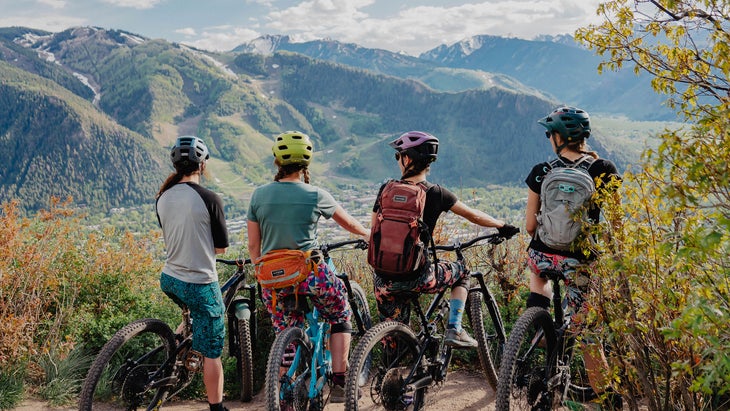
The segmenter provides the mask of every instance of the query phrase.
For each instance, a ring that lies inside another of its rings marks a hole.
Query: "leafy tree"
[[[597,69],[619,70],[628,65],[637,73],[650,73],[654,90],[667,96],[667,102],[687,124],[683,129],[663,132],[660,147],[645,152],[643,169],[626,176],[623,210],[611,210],[624,216],[625,224],[613,232],[612,250],[616,253],[601,267],[602,288],[594,304],[614,335],[627,343],[617,344],[612,356],[617,368],[616,376],[622,391],[646,398],[649,409],[725,409],[730,403],[730,333],[727,326],[730,315],[730,189],[730,81],[730,32],[730,1],[724,0],[616,0],[601,4],[596,11],[605,21],[578,30],[576,38],[605,58]]]

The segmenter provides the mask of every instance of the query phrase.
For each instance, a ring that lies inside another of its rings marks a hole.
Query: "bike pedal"
[[[198,352],[191,349],[188,352],[184,361],[185,368],[191,372],[196,372],[202,368],[203,358],[202,353]]]

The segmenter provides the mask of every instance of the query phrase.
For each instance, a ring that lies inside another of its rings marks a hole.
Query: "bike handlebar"
[[[321,244],[319,248],[323,253],[327,253],[328,251],[343,247],[347,245],[356,245],[352,249],[357,249],[366,250],[369,244],[362,239],[355,239],[353,240],[347,240],[339,242],[331,243],[325,243]]]
[[[498,233],[493,233],[479,236],[472,239],[464,243],[457,241],[450,245],[436,245],[434,248],[439,251],[454,251],[463,250],[472,246],[479,242],[479,241],[487,239],[489,244],[497,245],[508,239],[513,236],[506,237],[502,236]]]
[[[250,258],[244,259],[237,259],[233,260],[219,259],[217,257],[216,262],[228,265],[235,265],[241,267],[247,264],[251,264],[252,262]]]

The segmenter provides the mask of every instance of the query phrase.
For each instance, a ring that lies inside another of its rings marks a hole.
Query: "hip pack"
[[[543,179],[540,196],[541,208],[537,215],[537,236],[548,247],[558,250],[570,250],[574,245],[575,240],[580,236],[584,224],[588,222],[588,210],[591,198],[595,191],[595,182],[587,171],[595,159],[591,156],[585,155],[569,167],[560,159],[555,159],[549,163],[550,168]]]
[[[256,278],[261,287],[272,290],[272,310],[276,313],[276,290],[298,285],[307,278],[310,273],[316,268],[316,264],[312,259],[312,251],[291,250],[285,249],[279,249],[270,251],[255,261],[255,272]]]

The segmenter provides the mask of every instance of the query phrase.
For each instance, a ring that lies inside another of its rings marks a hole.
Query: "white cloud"
[[[21,17],[9,16],[4,16],[0,17],[0,27],[17,26],[22,26],[54,32],[59,32],[71,27],[88,25],[89,23],[87,19],[75,17],[59,15],[35,15],[33,16],[25,16]]]
[[[195,36],[197,34],[196,33],[195,29],[188,27],[186,28],[177,29],[176,28],[175,33],[181,34],[187,37]]]
[[[224,26],[207,28],[198,36],[198,39],[191,41],[181,41],[181,43],[201,49],[215,51],[229,51],[241,44],[252,40],[262,35],[261,33],[247,28]]]
[[[65,7],[67,2],[64,0],[36,0],[38,3],[56,9],[61,9]]]
[[[146,9],[150,9],[154,7],[163,0],[102,0],[103,2],[114,6],[126,8],[131,8],[143,10]]]
[[[456,42],[475,35],[484,34],[519,37],[529,39],[539,34],[558,34],[571,33],[578,27],[588,23],[586,16],[593,16],[598,0],[540,0],[536,1],[516,0],[493,0],[450,6],[402,6],[397,14],[382,18],[373,18],[364,11],[365,7],[373,4],[374,0],[309,0],[284,10],[271,12],[266,16],[268,29],[276,30],[305,39],[329,37],[345,42],[352,42],[368,47],[384,48],[393,51],[405,51],[412,54],[418,54],[440,44]]]

